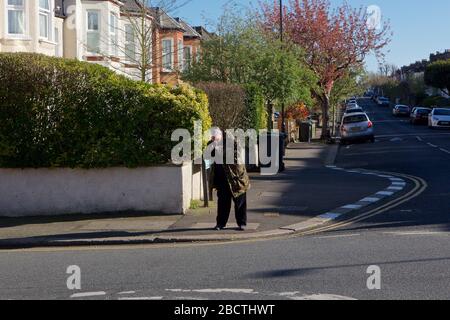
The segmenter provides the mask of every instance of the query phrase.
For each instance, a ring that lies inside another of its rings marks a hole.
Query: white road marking
[[[400,191],[404,189],[404,187],[396,186],[392,186],[388,188],[387,189],[387,190],[391,190]]]
[[[397,186],[406,186],[406,182],[402,182],[398,181],[399,182],[395,181],[397,182],[393,182],[392,185]]]
[[[118,295],[125,295],[134,294],[137,292],[135,291],[125,291],[123,292],[119,292]]]
[[[450,154],[450,151],[443,148],[440,149],[440,150],[446,153]]]
[[[361,209],[362,207],[362,205],[358,205],[354,204],[352,205],[348,205],[341,207],[344,209],[350,209],[354,210]]]
[[[120,300],[131,301],[134,300],[161,300],[164,298],[162,297],[125,297],[117,299]]]
[[[207,293],[237,293],[252,294],[256,294],[259,292],[255,292],[254,289],[227,289],[221,288],[219,289],[166,289],[166,291],[173,292],[186,292]]]
[[[100,292],[88,292],[72,294],[70,297],[71,298],[82,298],[98,296],[102,296],[106,295],[106,292],[102,291],[98,291]]]
[[[281,296],[294,296],[300,293],[299,291],[294,291],[296,292],[284,292],[278,294]]]
[[[396,177],[392,178],[388,178],[393,182],[406,182],[404,180],[400,178],[394,178]]]
[[[366,197],[368,198],[365,198],[359,201],[364,202],[373,202],[371,203],[377,202],[381,200],[380,198],[370,197]]]
[[[391,196],[395,193],[394,192],[388,191],[380,191],[382,192],[378,192],[376,195]]]
[[[420,137],[418,136],[416,137],[418,141],[423,142],[423,139]]]
[[[438,146],[431,143],[427,143],[430,147],[437,148],[438,148]]]

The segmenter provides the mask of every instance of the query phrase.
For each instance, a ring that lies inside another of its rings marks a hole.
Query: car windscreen
[[[360,113],[364,111],[361,109],[350,109],[349,111],[348,109],[346,113],[348,114],[355,113]]]
[[[432,110],[426,109],[418,109],[415,111],[419,114],[429,114],[431,111]]]
[[[368,119],[366,115],[356,115],[352,116],[349,116],[344,118],[343,122],[344,124],[348,124],[364,122],[368,121]]]
[[[450,116],[450,109],[438,109],[434,111],[434,115],[439,116]]]
[[[404,106],[400,106],[396,108],[403,111],[405,111],[409,110],[409,107]]]

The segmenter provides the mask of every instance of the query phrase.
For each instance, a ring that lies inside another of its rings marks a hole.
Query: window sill
[[[18,40],[23,41],[32,41],[32,38],[25,36],[20,36],[6,35],[4,38],[5,40],[14,41]]]
[[[54,45],[56,45],[54,46],[59,45],[55,42],[51,41],[50,40],[41,38],[40,40],[39,38],[39,43],[44,43]]]

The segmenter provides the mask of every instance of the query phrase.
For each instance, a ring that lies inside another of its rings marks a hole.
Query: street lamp
[[[280,37],[281,47],[283,50],[283,43],[284,39],[283,32],[283,0],[279,0],[280,8],[280,22],[279,20],[280,28]],[[282,97],[281,106],[281,121],[282,123],[281,130],[283,134],[286,134],[285,112],[285,105],[284,96]],[[284,65],[283,58],[282,56],[281,62],[282,66],[281,67],[282,73],[284,69]],[[283,90],[284,92],[284,87]]]

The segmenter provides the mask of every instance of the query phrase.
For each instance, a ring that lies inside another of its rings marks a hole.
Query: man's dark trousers
[[[217,225],[220,227],[225,227],[228,222],[230,214],[232,201],[234,201],[235,207],[236,221],[239,227],[247,225],[247,198],[246,193],[236,198],[234,198],[231,192],[230,188],[226,183],[222,183],[217,191],[218,201],[218,210]]]

